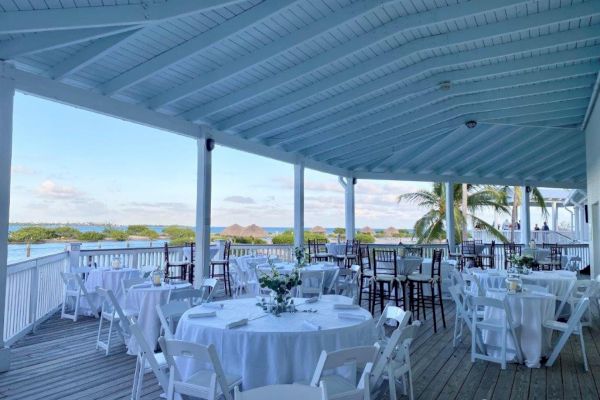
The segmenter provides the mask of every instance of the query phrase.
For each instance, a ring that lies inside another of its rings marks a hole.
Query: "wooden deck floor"
[[[551,368],[530,369],[519,365],[511,365],[505,370],[501,370],[498,365],[481,361],[471,364],[470,359],[470,349],[466,342],[456,348],[452,348],[452,334],[454,306],[447,302],[447,327],[434,334],[430,319],[425,322],[413,347],[412,359],[414,376],[415,396],[422,399],[598,399],[600,391],[600,331],[597,320],[594,328],[586,329],[585,336],[591,372],[584,373],[578,344],[574,339],[565,347],[559,361]],[[15,345],[12,351],[12,369],[8,372],[0,374],[0,398],[13,399],[129,399],[136,358],[125,354],[125,349],[107,357],[95,349],[95,340],[97,321],[91,318],[85,318],[76,323],[54,317],[40,326],[37,333],[26,337]],[[144,399],[158,399],[161,392],[152,374],[147,374],[144,384]]]

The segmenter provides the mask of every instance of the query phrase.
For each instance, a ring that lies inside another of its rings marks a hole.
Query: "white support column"
[[[583,243],[584,242],[589,240],[589,225],[586,221],[585,210],[585,205],[583,204],[581,205],[580,216],[580,239]],[[590,211],[589,209],[588,212]]]
[[[304,164],[300,163],[294,164],[294,245],[301,248],[304,244]]]
[[[445,188],[446,220],[446,229],[449,246],[451,252],[455,252],[455,236],[454,234],[455,230],[454,207],[454,182],[445,182]]]
[[[5,347],[3,334],[4,330],[7,274],[7,251],[10,198],[11,172],[12,150],[12,129],[14,90],[14,81],[3,76],[4,68],[11,68],[6,64],[0,63],[0,372],[7,371],[10,367],[10,350]]]
[[[552,216],[552,221],[551,229],[554,231],[558,231],[558,203],[555,201],[553,201],[552,204],[552,213],[551,218]]]
[[[521,240],[523,244],[527,245],[529,242],[531,237],[530,216],[530,195],[531,187],[527,186],[522,188],[521,192],[522,194],[521,209]]]
[[[203,277],[209,277],[210,260],[210,236],[211,214],[211,168],[212,158],[211,153],[214,147],[214,140],[205,135],[201,138],[197,139],[198,152],[197,167],[197,188],[196,211],[196,225],[195,229],[196,237],[196,257],[195,264],[202,269],[196,268],[194,286],[199,282],[198,275],[201,271]]]
[[[574,219],[573,217],[574,223],[574,239],[579,241],[581,240],[581,236],[580,219],[581,210],[580,206],[576,205],[574,207]]]
[[[343,178],[342,176],[338,177],[340,183],[344,189],[345,193],[345,220],[346,240],[353,240],[355,235],[355,190],[356,178],[350,177]]]

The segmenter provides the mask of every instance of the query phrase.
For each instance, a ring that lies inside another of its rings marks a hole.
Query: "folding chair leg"
[[[583,359],[584,363],[584,368],[587,373],[589,369],[589,367],[586,352],[585,347],[584,336],[582,327],[580,327],[580,334],[577,336],[579,336],[582,354]]]
[[[566,330],[568,331],[563,332],[558,342],[554,348],[547,362],[546,361],[546,366],[552,366],[558,357],[562,349],[568,340],[571,334],[571,330]]]
[[[396,385],[396,381],[395,376],[393,369],[390,364],[388,371],[388,381],[390,393],[390,399],[397,399]]]

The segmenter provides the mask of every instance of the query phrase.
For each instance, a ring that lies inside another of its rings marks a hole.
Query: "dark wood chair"
[[[441,248],[433,251],[431,269],[430,274],[421,273],[408,275],[409,295],[409,307],[413,316],[420,320],[420,311],[423,310],[423,319],[426,319],[426,308],[431,308],[433,315],[434,332],[437,332],[436,301],[441,309],[443,327],[446,328],[445,316],[442,298],[442,278],[441,274],[442,252]],[[425,294],[424,287],[425,285],[429,286],[430,294]]]
[[[358,304],[362,306],[363,295],[366,291],[368,298],[369,309],[372,300],[373,292],[373,286],[371,281],[374,275],[370,260],[369,245],[363,245],[358,247],[358,266],[359,264],[361,269],[360,280],[358,283],[359,287],[359,291]]]
[[[460,263],[461,259],[461,253],[457,253],[452,250],[456,250],[455,249],[451,249],[450,246],[449,242],[446,238],[446,245],[448,257],[446,257],[450,260],[454,260],[457,261],[457,265]]]
[[[358,264],[359,259],[358,252],[361,243],[357,240],[347,240],[345,244],[344,254],[334,255],[330,255],[335,261],[339,265],[344,267],[349,268],[354,264]]]
[[[400,299],[399,294],[399,286],[397,268],[397,253],[396,249],[389,250],[379,249],[372,249],[374,292],[371,301],[371,313],[374,313],[376,303],[379,299],[380,307],[380,311],[383,312],[387,300],[394,298],[395,305],[399,306]]]
[[[504,251],[505,270],[506,269],[508,269],[513,264],[510,262],[510,258],[514,256],[520,256],[522,252],[522,247],[520,244],[510,243],[506,243],[503,245]]]
[[[194,259],[195,255],[195,245],[194,241],[189,243],[185,243],[184,246],[189,246],[190,248],[190,258],[191,259],[187,260],[184,255],[184,261],[188,261],[187,274],[188,282],[193,285],[194,279],[195,267],[195,263]]]
[[[562,269],[562,248],[557,245],[550,245],[550,257],[546,259],[542,260],[538,260],[539,265],[542,270],[555,270]]]
[[[495,241],[492,241],[490,245],[485,247],[487,247],[487,252],[483,252],[479,255],[479,259],[481,263],[481,266],[485,268],[491,268],[491,269],[495,268]]]
[[[476,245],[475,241],[470,241],[466,240],[461,243],[461,269],[464,269],[466,267],[467,263],[472,262],[475,267],[478,267],[480,264],[478,255],[476,251]]]
[[[316,262],[327,261],[330,259],[331,255],[328,253],[326,245],[328,240],[322,239],[315,239],[313,240],[308,240],[309,258],[309,262]]]
[[[164,258],[165,262],[164,275],[164,280],[168,282],[171,281],[184,280],[188,280],[188,270],[190,262],[186,260],[179,262],[170,261],[169,250],[168,243],[165,242],[164,247]]]
[[[211,260],[210,269],[210,277],[218,279],[223,281],[225,293],[226,296],[230,296],[232,294],[230,277],[229,268],[229,263],[231,248],[231,241],[228,241],[225,243],[223,257],[222,259]],[[215,272],[215,269],[220,269],[220,271]]]

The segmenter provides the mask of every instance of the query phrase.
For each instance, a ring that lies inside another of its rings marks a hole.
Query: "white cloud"
[[[11,173],[15,175],[34,175],[38,172],[26,166],[22,165],[12,165],[11,169]]]
[[[39,195],[46,198],[61,199],[71,199],[76,198],[81,196],[81,193],[72,187],[60,185],[51,180],[44,180],[40,185],[37,190]]]
[[[224,201],[229,202],[243,204],[254,204],[256,203],[254,199],[250,197],[234,195],[235,196],[229,196],[225,198],[224,197]]]

